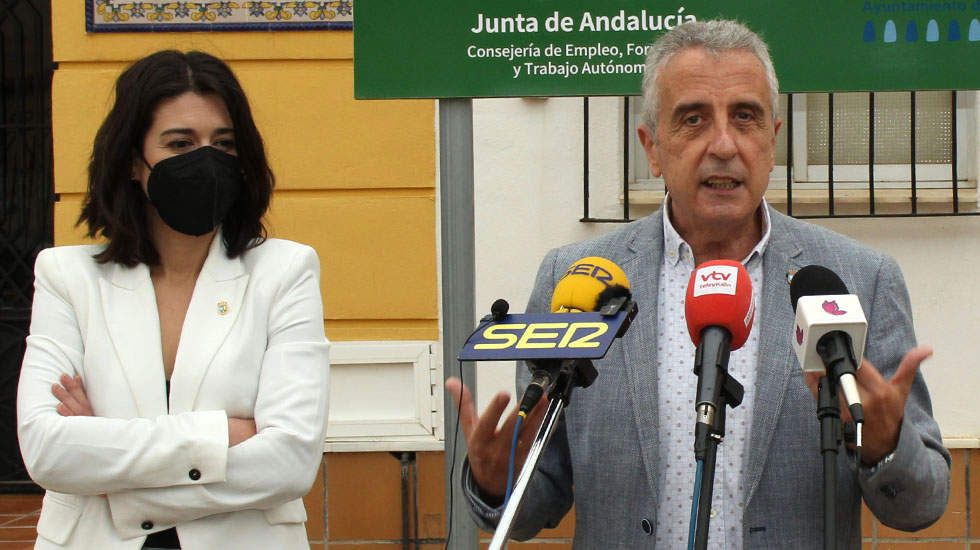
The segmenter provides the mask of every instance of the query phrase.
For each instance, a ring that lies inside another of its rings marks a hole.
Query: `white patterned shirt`
[[[687,329],[684,303],[689,278],[695,267],[691,248],[680,236],[669,221],[669,196],[664,206],[664,250],[658,293],[658,328],[657,350],[659,381],[658,391],[660,424],[659,471],[660,497],[656,538],[656,548],[687,548],[695,470],[695,461],[693,453],[697,378],[693,371],[695,349]],[[742,404],[735,409],[727,408],[724,439],[718,447],[708,540],[710,548],[737,548],[742,546],[742,525],[746,494],[745,482],[749,436],[755,395],[760,323],[755,322],[749,337],[743,347],[731,353],[728,372],[745,387]],[[763,236],[743,262],[750,274],[755,302],[755,320],[761,319],[760,297],[763,281],[762,257],[770,236],[770,222],[766,202],[762,201]]]

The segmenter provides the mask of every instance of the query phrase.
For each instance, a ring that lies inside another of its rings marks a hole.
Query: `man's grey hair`
[[[660,72],[673,56],[684,49],[702,47],[714,55],[733,50],[743,50],[754,54],[763,64],[770,89],[772,117],[776,119],[778,108],[778,82],[766,43],[755,33],[739,22],[730,20],[708,20],[684,23],[658,38],[648,52],[642,86],[644,101],[643,123],[655,135],[660,96],[657,81]]]

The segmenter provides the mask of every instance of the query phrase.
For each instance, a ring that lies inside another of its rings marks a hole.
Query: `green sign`
[[[672,3],[659,0],[455,0],[451,2],[370,0],[358,3],[354,36],[355,98],[412,98],[633,95],[639,92],[646,47],[660,34],[686,21],[733,17],[745,23],[768,42],[783,92],[938,89],[980,89],[980,0],[947,1],[801,0],[692,0]]]

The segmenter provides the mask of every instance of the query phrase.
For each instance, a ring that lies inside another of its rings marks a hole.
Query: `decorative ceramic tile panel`
[[[353,24],[353,0],[269,1],[178,1],[86,0],[86,28],[88,32],[146,32],[179,31],[303,30],[316,29],[351,29]]]

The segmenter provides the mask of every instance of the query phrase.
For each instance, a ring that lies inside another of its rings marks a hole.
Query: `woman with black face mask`
[[[47,490],[38,524],[37,548],[192,548],[279,549],[308,548],[302,497],[313,483],[322,455],[327,406],[328,345],[324,334],[318,258],[310,247],[266,236],[262,220],[269,203],[274,180],[244,92],[225,62],[202,52],[162,51],[137,61],[117,79],[113,108],[96,135],[89,171],[89,186],[79,221],[100,244],[51,248],[38,254],[32,323],[19,384],[18,432],[25,463],[33,480]]]

